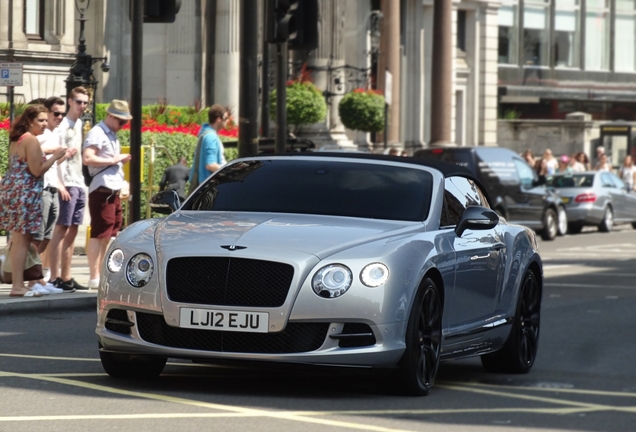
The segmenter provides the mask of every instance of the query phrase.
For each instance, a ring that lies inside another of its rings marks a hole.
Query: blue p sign
[[[10,73],[9,69],[2,69],[1,68],[0,73],[1,78],[6,79],[8,79],[10,74]]]

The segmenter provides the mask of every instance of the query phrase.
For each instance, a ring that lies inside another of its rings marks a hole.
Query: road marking
[[[587,284],[565,283],[557,283],[545,282],[543,286],[558,287],[565,287],[586,288],[597,289],[601,290],[612,289],[619,289],[632,290],[636,289],[636,286],[623,286],[613,285],[609,287],[604,286],[597,284]]]
[[[241,407],[237,406],[217,404],[182,398],[157,394],[119,389],[112,387],[38,374],[24,374],[0,371],[0,376],[32,379],[50,382],[98,391],[126,396],[172,403],[176,403],[185,405],[231,412],[238,415],[246,415],[251,417],[259,416],[305,423],[309,423],[360,430],[384,432],[408,432],[403,430],[380,427],[364,424],[299,416],[293,413],[268,411]],[[1,422],[4,417],[0,417]]]

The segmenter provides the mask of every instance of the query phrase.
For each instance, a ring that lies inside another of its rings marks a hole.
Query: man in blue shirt
[[[215,104],[209,108],[208,115],[209,123],[204,123],[199,132],[199,140],[195,149],[192,168],[190,174],[190,183],[189,194],[201,183],[226,163],[223,145],[217,133],[219,129],[223,128],[228,118],[227,109],[221,105]],[[195,166],[197,171],[195,174]]]

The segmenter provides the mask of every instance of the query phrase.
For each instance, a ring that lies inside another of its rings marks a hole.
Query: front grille
[[[339,339],[339,347],[344,348],[348,348],[368,346],[376,344],[376,340],[369,325],[360,323],[345,323],[341,334],[346,335],[357,335]]]
[[[314,351],[321,347],[326,337],[329,327],[329,323],[289,323],[284,331],[273,333],[260,333],[228,332],[181,328],[167,325],[162,315],[158,315],[136,312],[137,327],[141,338],[149,343],[176,348],[198,350],[203,351],[278,354],[307,352]]]
[[[133,324],[129,321],[128,316],[126,310],[118,309],[111,309],[108,313],[105,324],[106,329],[115,332],[123,334],[130,335],[131,333],[131,328]]]
[[[215,257],[181,257],[168,260],[166,276],[167,294],[172,301],[199,304],[254,307],[279,307],[284,304],[294,275],[293,266],[282,263],[250,259]]]

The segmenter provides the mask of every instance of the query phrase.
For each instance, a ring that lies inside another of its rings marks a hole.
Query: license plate
[[[268,313],[256,312],[199,309],[189,308],[180,308],[180,327],[185,328],[225,331],[247,332],[268,333]]]
[[[562,197],[561,199],[563,203],[567,203],[566,204],[570,202],[570,198],[568,197]]]

